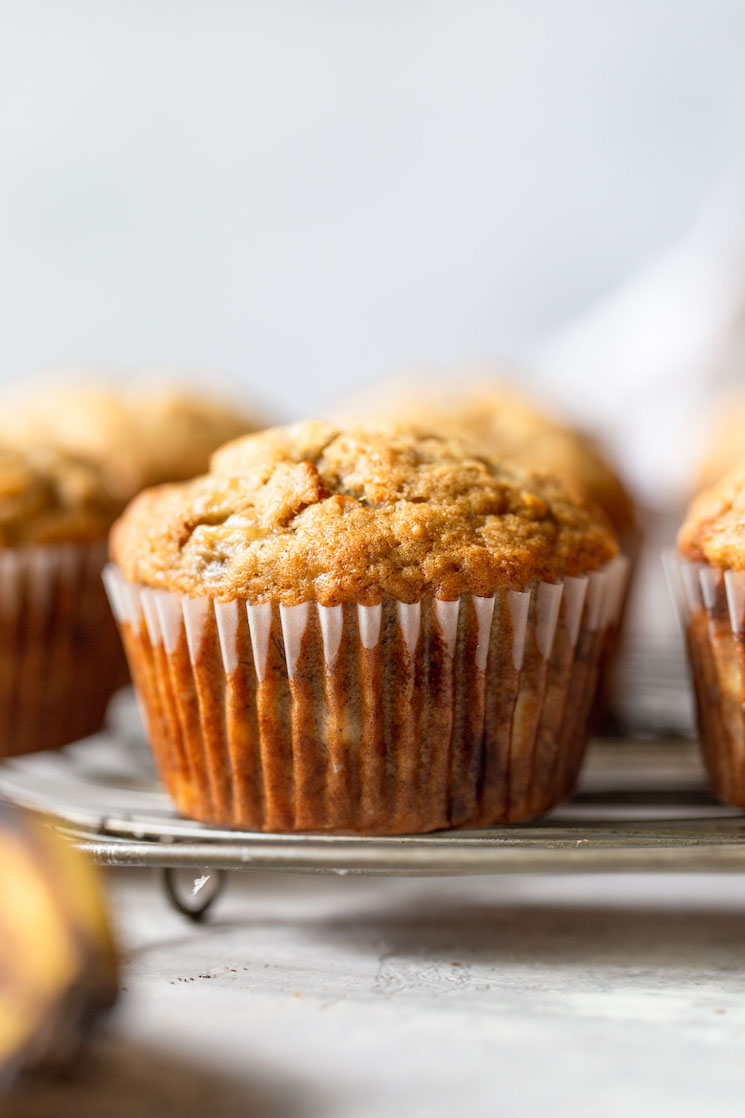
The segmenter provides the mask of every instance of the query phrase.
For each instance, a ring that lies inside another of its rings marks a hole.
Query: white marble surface
[[[745,1085],[745,889],[739,877],[585,877],[418,880],[236,876],[206,926],[191,926],[168,908],[155,879],[144,871],[113,871],[109,879],[125,954],[121,1009],[97,1053],[71,1083],[40,1088],[16,1113],[26,1116],[212,1115],[333,1116],[371,1118],[383,1115],[615,1115],[740,1116]]]

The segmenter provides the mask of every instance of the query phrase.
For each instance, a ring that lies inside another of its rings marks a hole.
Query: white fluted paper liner
[[[665,556],[666,570],[677,605],[685,636],[694,691],[702,752],[715,793],[726,802],[745,808],[745,572],[715,568],[704,562],[691,561],[674,552]]]
[[[129,583],[114,565],[108,564],[103,575],[112,608],[118,622],[137,628],[144,616],[151,642],[173,653],[184,630],[192,660],[197,657],[207,615],[213,611],[220,636],[220,645],[225,671],[229,674],[236,668],[236,632],[244,609],[249,628],[254,666],[259,682],[264,678],[268,648],[272,603],[252,604],[237,600],[222,602],[205,597],[193,598],[169,591],[152,589]],[[586,601],[585,628],[589,631],[603,631],[618,620],[628,567],[625,558],[619,556],[597,571],[575,578],[568,577],[555,584],[539,582],[524,592],[506,591],[513,628],[513,663],[516,671],[521,669],[529,608],[533,594],[536,602],[536,639],[543,658],[549,658],[562,600],[572,643],[576,643]],[[302,641],[312,610],[319,616],[325,664],[332,666],[338,653],[343,625],[342,605],[327,607],[313,601],[293,606],[279,605],[288,677],[293,677]],[[484,598],[469,596],[477,613],[479,635],[474,666],[484,671],[496,595]],[[413,655],[421,633],[421,601],[411,604],[395,601],[399,625],[409,653]],[[382,605],[356,605],[361,643],[367,649],[374,649],[380,641]],[[450,653],[454,650],[461,601],[432,601]]]
[[[101,583],[101,574],[106,558],[105,545],[60,544],[9,548],[0,551],[0,755],[4,756],[57,747],[95,732],[102,725],[109,696],[128,679],[120,640],[109,611]]]
[[[202,819],[255,829],[398,832],[521,818],[547,808],[570,789],[580,764],[605,632],[617,622],[629,567],[623,556],[585,576],[451,601],[428,598],[409,604],[389,598],[374,606],[224,602],[131,585],[113,565],[103,574],[146,711],[154,750],[167,785],[181,810]]]

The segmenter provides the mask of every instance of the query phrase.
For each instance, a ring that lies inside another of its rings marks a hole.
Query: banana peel
[[[13,1081],[20,1071],[41,1065],[60,1068],[76,1054],[89,1026],[115,1003],[118,987],[117,957],[96,868],[41,819],[0,803],[0,1088]]]

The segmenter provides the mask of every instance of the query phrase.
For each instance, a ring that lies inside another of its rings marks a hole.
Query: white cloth
[[[535,370],[535,380],[555,401],[604,438],[614,451],[634,487],[650,504],[660,504],[687,493],[705,425],[718,396],[738,383],[745,389],[745,173],[733,174],[709,202],[688,235],[658,259],[650,261],[622,285],[529,354],[526,363]]]

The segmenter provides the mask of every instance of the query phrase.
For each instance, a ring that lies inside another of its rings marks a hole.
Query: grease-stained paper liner
[[[106,561],[106,546],[61,544],[0,550],[0,757],[58,747],[95,732],[103,724],[108,698],[128,677],[121,642],[112,621],[101,582],[101,573]]]
[[[702,752],[714,791],[720,799],[745,808],[745,572],[715,568],[703,562],[693,562],[673,553],[666,556],[666,565],[684,629],[694,691]]]
[[[238,599],[226,603],[133,585],[112,565],[104,577],[144,708],[153,750],[165,783],[180,810],[201,820],[257,830],[353,833],[405,833],[526,818],[550,807],[571,790],[582,758],[604,636],[619,609],[628,565],[621,557],[594,574],[482,598],[469,595],[451,603],[428,597],[409,605],[388,597],[380,605],[250,604]]]

